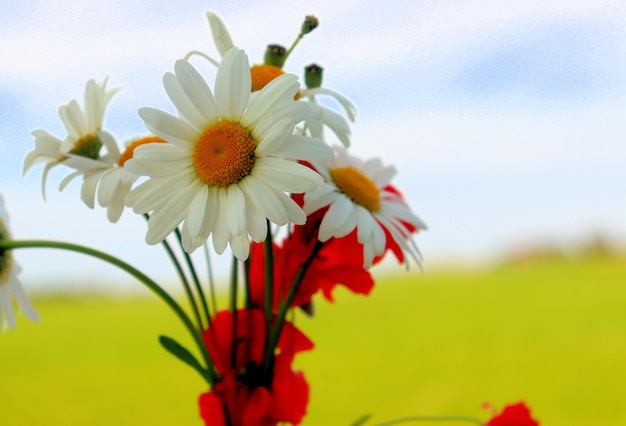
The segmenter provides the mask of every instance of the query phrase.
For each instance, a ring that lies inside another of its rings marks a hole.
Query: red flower
[[[309,396],[309,388],[302,372],[292,370],[291,364],[296,354],[313,348],[313,342],[292,324],[285,321],[277,346],[277,352],[270,372],[262,371],[262,362],[266,335],[264,314],[256,309],[239,309],[235,315],[227,311],[219,312],[212,321],[211,327],[204,332],[203,339],[217,370],[222,376],[211,391],[199,396],[200,415],[207,426],[275,426],[280,422],[288,422],[296,425],[300,423],[306,412]]]
[[[296,307],[308,304],[315,293],[321,291],[327,300],[332,301],[332,292],[336,285],[341,284],[358,294],[369,294],[373,287],[374,281],[368,270],[363,267],[363,250],[356,237],[356,230],[346,237],[340,238],[333,238],[323,244],[306,272],[291,306]],[[273,304],[275,311],[285,299],[299,269],[306,261],[313,251],[317,240],[319,225],[326,209],[321,209],[308,217],[305,225],[294,227],[290,236],[283,241],[281,246],[274,244],[274,297]],[[257,306],[263,306],[265,297],[264,248],[262,243],[252,244],[250,259],[250,280],[252,301]]]
[[[506,406],[505,406],[502,412],[494,417],[486,423],[486,426],[539,426],[539,423],[535,420],[531,418],[529,408],[522,402]]]

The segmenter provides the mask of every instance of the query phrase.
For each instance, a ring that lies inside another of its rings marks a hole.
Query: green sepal
[[[209,373],[189,351],[173,339],[169,337],[161,335],[159,339],[160,344],[169,352],[180,360],[193,368],[204,378],[211,383],[212,379]]]

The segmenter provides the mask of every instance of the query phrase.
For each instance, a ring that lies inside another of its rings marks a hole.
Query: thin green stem
[[[471,423],[479,425],[484,426],[483,422],[475,418],[466,416],[411,416],[409,417],[405,417],[392,420],[374,425],[372,426],[389,426],[404,423],[422,421],[431,421],[458,422],[462,422]]]
[[[8,250],[26,248],[48,248],[66,250],[84,254],[96,258],[113,265],[125,271],[134,277],[159,297],[165,303],[172,309],[182,322],[195,341],[206,363],[208,374],[207,380],[212,387],[217,379],[218,375],[200,333],[189,317],[176,301],[161,286],[139,270],[120,259],[98,250],[83,246],[74,244],[55,241],[39,240],[0,240],[0,249]]]
[[[250,256],[244,263],[244,273],[245,295],[245,308],[249,310],[252,306],[251,286],[250,281]]]
[[[238,259],[233,255],[233,261],[231,269],[230,294],[230,309],[231,313],[236,314],[237,309],[237,305],[238,275]]]
[[[211,259],[210,257],[210,253],[208,248],[208,244],[205,243],[203,246],[205,258],[206,259],[208,280],[211,298],[213,312],[216,313],[218,312],[217,303],[214,278]]]
[[[273,304],[274,282],[274,270],[273,247],[273,241],[270,224],[268,219],[267,224],[267,236],[264,243],[264,268],[265,287],[264,285],[265,292],[264,309],[266,325],[267,339],[270,335],[273,315]]]
[[[197,325],[199,332],[203,332],[203,325],[197,305],[194,297],[188,280],[182,269],[181,265],[172,249],[167,240],[163,240],[162,244],[173,263],[181,280],[182,285],[185,292],[188,300],[193,312]]]
[[[203,326],[201,318],[188,280],[176,255],[168,242],[164,239],[161,244],[162,244],[168,256],[172,262],[176,270],[190,305],[194,314],[198,329],[200,333],[203,331]],[[147,214],[143,214],[144,218],[148,221],[150,216]]]
[[[193,263],[191,257],[184,248],[182,242],[182,236],[179,229],[176,227],[175,232],[180,247],[195,285],[196,291],[200,298],[205,316],[206,320],[206,323],[210,325],[211,320],[206,299]]]
[[[301,41],[305,34],[301,32],[300,32],[296,38],[286,52],[283,58],[283,64],[284,64],[289,56],[300,41]]]
[[[306,272],[320,250],[323,246],[323,242],[317,241],[310,255],[299,268],[294,278],[284,301],[280,304],[278,312],[276,316],[276,322],[275,326],[271,331],[268,345],[264,354],[264,358],[263,363],[264,367],[269,368],[275,348],[276,348],[286,317],[288,311],[298,291]]]
[[[231,290],[230,299],[230,309],[233,319],[232,337],[233,347],[231,354],[231,364],[234,368],[236,362],[237,346],[237,323],[238,319],[237,310],[237,300],[239,260],[233,255],[233,260],[231,272],[230,292]]]

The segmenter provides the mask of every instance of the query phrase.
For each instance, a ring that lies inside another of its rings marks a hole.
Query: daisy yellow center
[[[98,159],[102,145],[100,138],[96,135],[87,135],[75,142],[72,148],[68,153],[76,155],[93,159]]]
[[[227,187],[239,181],[249,174],[254,164],[255,156],[256,141],[251,137],[250,132],[233,121],[222,121],[212,125],[205,130],[196,142],[193,153],[193,164],[199,179],[211,186]]]
[[[148,136],[134,141],[127,146],[120,156],[118,163],[120,167],[123,167],[126,161],[133,158],[135,148],[139,147],[138,146],[150,143],[165,143],[166,141],[161,138],[157,136]]]
[[[272,65],[254,65],[250,69],[252,85],[252,92],[260,90],[264,87],[270,82],[284,73],[282,69]]]
[[[0,285],[4,284],[8,279],[11,269],[12,259],[10,250],[7,250],[0,248]],[[6,239],[10,238],[9,234],[3,222],[0,219],[0,240]]]
[[[364,207],[370,211],[375,212],[380,209],[380,191],[376,185],[369,177],[359,170],[353,167],[349,166],[332,169],[330,173],[333,180],[337,187],[353,201],[358,204]]]

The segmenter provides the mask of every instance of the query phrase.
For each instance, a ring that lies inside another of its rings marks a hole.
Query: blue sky
[[[57,107],[81,95],[86,79],[110,77],[110,85],[124,88],[112,103],[104,124],[121,142],[145,132],[135,110],[143,105],[172,110],[161,84],[161,78],[186,51],[196,48],[217,56],[204,15],[209,8],[219,14],[228,25],[235,42],[247,51],[251,61],[260,61],[266,43],[290,44],[305,14],[317,14],[321,26],[302,41],[285,68],[300,75],[302,67],[314,61],[325,67],[325,84],[348,95],[360,112],[353,130],[353,152],[365,156],[379,156],[400,169],[396,183],[431,229],[416,238],[428,265],[457,261],[482,264],[512,249],[545,242],[568,244],[591,238],[599,232],[619,241],[626,237],[626,199],[623,189],[626,178],[626,27],[626,4],[621,1],[554,0],[532,1],[341,1],[294,2],[282,1],[157,1],[149,3],[130,0],[103,2],[75,1],[29,1],[0,5],[0,191],[6,198],[15,237],[63,239],[92,245],[118,255],[163,277],[175,276],[169,269],[153,266],[163,258],[158,247],[145,247],[143,220],[127,213],[117,225],[107,223],[103,209],[89,210],[79,200],[77,181],[60,194],[55,188],[67,171],[59,169],[50,174],[46,203],[39,192],[40,167],[21,177],[21,161],[34,144],[29,131],[41,127],[63,136]],[[15,253],[24,268],[23,281],[36,281],[48,276],[69,283],[116,281],[126,278],[95,262],[72,254],[35,251]],[[211,68],[198,59],[195,63],[210,76]]]

